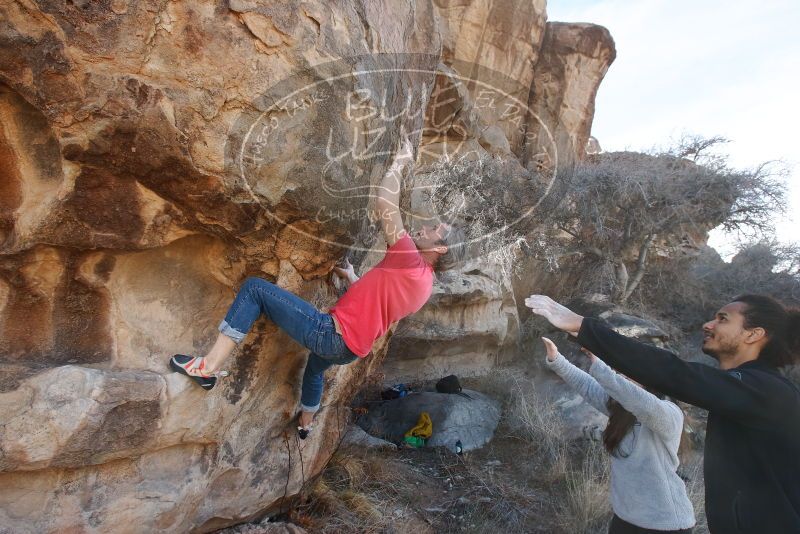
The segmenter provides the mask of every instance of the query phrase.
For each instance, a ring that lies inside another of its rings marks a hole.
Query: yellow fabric
[[[422,412],[419,417],[417,424],[411,429],[405,433],[405,437],[421,437],[426,439],[431,437],[432,433],[432,422],[430,416],[427,412]]]

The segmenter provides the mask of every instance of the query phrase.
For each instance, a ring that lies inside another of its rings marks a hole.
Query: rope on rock
[[[288,458],[288,462],[287,477],[285,485],[284,494],[279,511],[279,516],[284,514],[283,508],[288,492],[288,487],[290,479],[292,469],[291,454],[289,443],[288,435],[284,432],[283,436],[286,446]]]
[[[302,498],[305,487],[306,482],[304,472],[304,462],[302,454],[302,449],[300,445],[300,441],[296,433],[295,435],[295,440],[297,447],[300,460],[301,470],[301,486],[299,492],[300,497]]]

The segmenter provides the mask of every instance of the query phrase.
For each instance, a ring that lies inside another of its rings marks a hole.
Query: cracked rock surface
[[[348,422],[348,403],[368,374],[380,367],[387,351],[386,339],[378,341],[368,359],[327,371],[325,395],[312,437],[300,443],[291,427],[307,352],[267,321],[258,321],[228,367],[232,374],[207,393],[166,367],[173,353],[198,354],[208,349],[236,289],[248,275],[264,277],[327,310],[338,296],[327,275],[346,247],[358,241],[369,197],[333,195],[344,187],[373,185],[387,165],[384,157],[362,165],[354,148],[342,159],[331,155],[349,143],[390,150],[400,129],[419,131],[444,116],[437,135],[418,138],[429,162],[451,142],[528,168],[533,156],[520,149],[523,136],[512,121],[482,107],[475,89],[462,90],[448,113],[427,108],[437,76],[408,69],[422,60],[444,73],[465,62],[480,63],[520,82],[518,97],[543,117],[567,160],[580,157],[590,128],[594,93],[613,56],[613,42],[602,27],[546,23],[544,1],[496,6],[487,2],[289,1],[19,0],[0,4],[0,532],[206,532],[251,520],[278,509],[326,464]],[[453,356],[466,368],[477,346],[495,354],[514,341],[517,320],[511,284],[487,265],[470,268],[467,287],[443,277],[422,316],[425,324],[405,332],[416,358]],[[422,112],[387,118],[380,134],[371,123],[357,131],[359,105],[335,107],[329,95],[384,95],[391,108],[409,102]],[[401,78],[352,76],[385,60],[408,73]],[[295,88],[318,88],[270,107]],[[465,335],[452,339],[442,336],[442,324]],[[344,68],[350,76],[324,85]],[[246,162],[236,148],[249,147]],[[333,60],[340,71],[325,72]]]

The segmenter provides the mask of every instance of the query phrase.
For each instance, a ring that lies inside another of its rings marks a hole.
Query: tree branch
[[[642,244],[639,251],[639,256],[637,261],[636,270],[633,277],[629,282],[622,295],[620,302],[626,302],[627,300],[639,285],[646,271],[646,265],[649,248],[653,243],[656,237],[656,234],[650,234]]]

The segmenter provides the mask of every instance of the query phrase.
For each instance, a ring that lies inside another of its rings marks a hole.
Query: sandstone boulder
[[[0,523],[14,532],[75,532],[210,531],[276,510],[324,465],[345,428],[347,410],[341,409],[385,353],[379,342],[371,360],[331,370],[315,435],[300,443],[292,427],[306,352],[267,322],[259,322],[231,363],[231,375],[208,394],[166,368],[171,353],[200,353],[208,348],[236,288],[250,274],[270,279],[326,309],[336,297],[325,277],[358,228],[362,217],[327,217],[326,213],[364,213],[370,198],[331,195],[344,183],[367,188],[376,178],[362,168],[383,172],[390,154],[376,151],[368,163],[352,157],[353,132],[372,131],[346,112],[347,94],[362,103],[368,88],[377,98],[391,86],[387,110],[409,101],[423,107],[433,74],[354,76],[389,57],[394,67],[430,60],[435,68],[440,52],[433,7],[350,2],[335,6],[326,3],[202,2],[115,2],[13,3],[0,6],[0,289]],[[392,131],[364,134],[357,142],[391,148],[399,128],[414,130],[422,119],[402,114],[384,121]],[[286,100],[292,88],[306,91]]]
[[[514,296],[510,286],[508,274],[503,272],[499,264],[485,261],[475,262],[457,271],[440,274],[429,302],[418,312],[400,323],[394,334],[384,366],[387,383],[404,382],[454,374],[461,376],[474,376],[484,374],[509,357],[517,347],[518,321]]]
[[[529,169],[530,114],[513,107],[533,109],[558,136],[540,135],[538,143],[574,151],[574,140],[588,135],[591,99],[614,49],[607,34],[589,27],[561,27],[547,42],[544,3],[495,5],[479,2],[265,2],[254,0],[171,2],[113,0],[108,2],[21,2],[0,4],[0,421],[0,525],[14,532],[206,532],[263,516],[284,506],[326,462],[345,429],[348,401],[386,354],[386,339],[377,343],[370,359],[328,371],[325,397],[312,438],[300,443],[292,428],[306,352],[266,321],[258,322],[230,365],[231,376],[207,394],[165,367],[171,353],[201,353],[208,348],[236,288],[249,274],[267,278],[326,309],[337,295],[327,276],[334,262],[353,244],[361,267],[375,254],[374,226],[364,234],[370,187],[381,177],[399,132],[416,132],[423,166],[447,155],[475,150]],[[510,282],[485,265],[463,273],[467,284],[443,278],[433,303],[420,316],[434,325],[409,330],[408,344],[434,348],[401,352],[473,360],[500,353],[516,333]],[[506,97],[494,101],[480,90],[485,72]],[[534,82],[539,72],[563,72],[553,84]],[[446,102],[451,86],[459,96],[455,105]]]
[[[402,442],[405,433],[416,425],[421,413],[425,412],[430,415],[433,426],[433,433],[426,443],[426,447],[445,447],[456,453],[456,443],[460,441],[464,452],[482,447],[490,441],[499,422],[501,412],[499,403],[480,392],[465,389],[461,394],[451,394],[427,391],[413,392],[403,397],[372,405],[366,414],[358,418],[357,423],[367,432],[375,436],[398,443]]]

